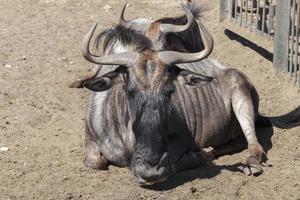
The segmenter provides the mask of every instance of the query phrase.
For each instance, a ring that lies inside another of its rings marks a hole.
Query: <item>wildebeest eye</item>
[[[132,97],[136,94],[136,90],[133,88],[127,87],[125,90],[127,95],[130,97]]]
[[[169,85],[166,85],[163,92],[164,94],[169,96],[170,95],[175,91],[175,86],[171,84],[167,84]]]

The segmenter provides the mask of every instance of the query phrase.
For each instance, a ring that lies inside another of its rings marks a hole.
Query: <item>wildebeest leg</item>
[[[247,86],[241,86],[234,89],[232,93],[232,104],[233,110],[238,121],[241,127],[248,144],[248,149],[251,157],[248,157],[244,171],[246,175],[252,175],[250,174],[256,175],[261,174],[262,170],[260,163],[262,162],[262,158],[265,153],[262,147],[259,143],[256,136],[255,127],[255,110],[254,103]]]
[[[173,163],[172,169],[174,173],[199,167],[206,163],[205,154],[205,152],[200,151],[198,152],[190,152],[183,155],[179,160],[179,161],[174,164]]]
[[[245,139],[241,136],[236,138],[235,138],[230,141],[226,144],[218,147],[213,148],[212,156],[216,157],[230,154],[238,152],[248,147],[247,146]]]
[[[86,153],[84,161],[84,165],[89,168],[103,170],[107,170],[108,168],[108,163],[105,158],[104,158],[100,152],[99,148],[95,142],[89,140],[85,142],[85,145]]]
[[[106,159],[102,155],[98,146],[93,140],[93,135],[89,129],[88,125],[86,124],[84,125],[86,126],[85,129],[86,132],[85,137],[85,152],[84,165],[89,168],[95,169],[106,170],[108,169],[108,163]]]
[[[241,136],[237,138],[235,138],[228,143],[219,147],[212,148],[214,147],[203,148],[198,152],[190,152],[186,154],[176,163],[174,167],[176,172],[182,171],[194,168],[201,166],[206,163],[207,158],[208,159],[212,159],[214,157],[225,155],[237,152],[246,148],[247,146],[245,139]]]

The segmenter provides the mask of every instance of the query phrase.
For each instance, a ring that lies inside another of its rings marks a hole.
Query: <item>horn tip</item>
[[[188,5],[186,4],[181,3],[181,6],[185,13],[187,15],[191,17],[192,15],[192,13]]]
[[[91,31],[92,29],[93,31],[97,28],[98,24],[97,23],[93,23],[95,24],[91,27]]]
[[[124,19],[124,15],[126,8],[128,4],[128,2],[126,1],[121,11],[121,13],[119,17],[119,24],[123,25],[126,24],[126,20]]]
[[[189,7],[185,4],[182,3],[180,4],[183,9],[187,9]]]
[[[90,32],[94,33],[97,27],[97,23],[93,23],[95,24],[91,27]]]

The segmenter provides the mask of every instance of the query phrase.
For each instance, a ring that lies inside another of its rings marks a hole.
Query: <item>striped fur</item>
[[[192,136],[196,145],[200,147],[218,146],[223,144],[230,140],[233,136],[231,124],[232,124],[232,112],[229,100],[225,103],[219,77],[228,69],[221,69],[215,66],[215,61],[211,59],[207,59],[197,63],[178,65],[181,67],[199,73],[210,76],[215,77],[214,81],[207,86],[194,88],[190,86],[183,84],[175,80],[175,92],[171,99],[171,106],[179,117],[177,118],[184,121],[182,126],[187,126],[187,129],[182,132],[176,134],[187,134]],[[105,93],[94,93],[91,100],[87,113],[87,122],[88,126],[95,135],[93,135],[97,141],[101,152],[110,162],[119,166],[123,166],[129,163],[125,161],[129,161],[135,145],[135,138],[132,129],[132,120],[133,116],[128,116],[129,105],[124,88],[124,84],[119,83]],[[173,123],[183,123],[178,121]],[[172,126],[172,123],[167,125]]]
[[[97,151],[105,161],[104,163],[112,164],[123,167],[130,167],[134,174],[141,183],[151,183],[165,180],[169,175],[178,171],[198,166],[201,159],[194,156],[187,162],[184,158],[204,148],[219,148],[241,136],[245,137],[250,155],[245,166],[253,174],[261,173],[260,163],[265,152],[258,141],[255,130],[255,122],[263,117],[258,117],[258,94],[249,79],[242,73],[236,69],[226,68],[214,59],[209,58],[198,62],[173,66],[166,66],[159,60],[155,51],[141,51],[138,61],[126,68],[126,73],[118,76],[115,84],[105,92],[93,93],[87,110],[86,127],[86,145],[88,161],[93,160],[94,152]],[[271,124],[280,127],[294,127],[300,124],[299,115],[299,108],[290,114],[270,119]],[[213,78],[210,84],[201,87],[190,83],[186,76],[200,74]],[[89,150],[92,144],[96,144],[93,151]],[[99,79],[104,72],[100,71]],[[125,66],[116,66],[113,68],[120,68]],[[117,51],[114,47],[110,51]],[[107,70],[107,65],[102,68]],[[180,73],[184,71],[189,73]]]

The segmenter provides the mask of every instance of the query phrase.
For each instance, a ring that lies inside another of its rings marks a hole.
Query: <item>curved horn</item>
[[[106,55],[101,57],[99,56],[94,55],[90,52],[89,45],[92,37],[97,26],[97,24],[96,24],[88,31],[83,40],[82,54],[85,59],[89,61],[97,64],[106,65],[124,65],[131,66],[138,58],[138,53],[132,52],[121,53],[112,55]]]
[[[197,20],[198,21],[196,21],[199,27],[200,32],[203,37],[203,41],[205,48],[205,49],[197,53],[184,53],[172,51],[163,51],[158,53],[158,55],[162,62],[168,65],[173,64],[187,63],[199,61],[209,56],[213,49],[214,43],[214,41],[212,37],[202,23]]]
[[[188,22],[187,20],[187,24],[183,25],[165,24],[161,24],[160,27],[159,26],[161,32],[166,34],[167,33],[175,33],[182,32],[187,30],[193,25],[194,17],[190,10],[186,5],[182,4],[181,5],[186,15]]]
[[[123,25],[124,27],[127,23],[127,22],[124,18],[124,16],[125,10],[128,4],[129,3],[125,3],[125,4],[122,9],[121,13],[119,17],[119,24]]]

